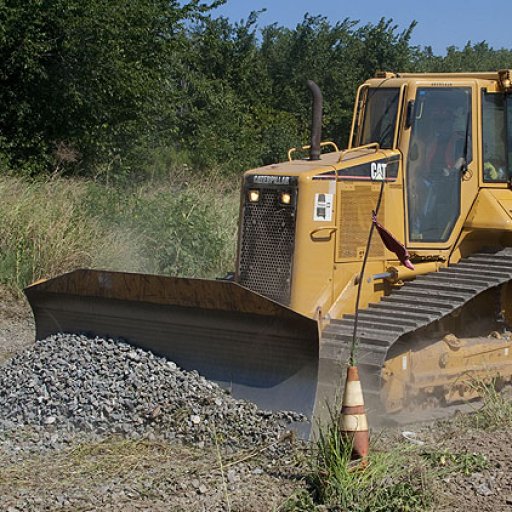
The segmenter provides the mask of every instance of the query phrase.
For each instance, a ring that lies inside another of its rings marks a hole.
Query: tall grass
[[[81,210],[85,189],[80,182],[66,182],[58,180],[43,182],[27,182],[19,179],[5,177],[0,179],[0,282],[17,292],[30,282],[45,276],[49,276],[81,266],[93,265],[99,252],[104,251],[111,253],[113,245],[109,243],[107,234],[103,232],[98,223],[83,217]]]
[[[197,277],[218,277],[234,269],[234,263],[239,203],[238,180],[234,184],[214,175],[199,177],[184,175],[150,180],[132,187],[105,187],[96,183],[89,183],[87,207],[89,215],[97,217],[104,226],[130,232],[144,260],[142,271],[161,274]]]
[[[92,267],[176,275],[211,277],[233,270],[238,204],[238,193],[233,186],[213,177],[203,180],[188,181],[184,178],[147,180],[134,186],[129,184],[110,186],[91,181],[56,178],[46,181],[29,181],[5,176],[0,179],[0,282],[18,294],[28,284],[42,277],[49,277],[79,267]]]
[[[482,398],[482,402],[480,407],[472,413],[461,417],[459,421],[472,428],[489,431],[505,429],[512,427],[512,400],[510,396],[500,391],[503,383],[498,378],[494,378],[487,381],[483,380],[475,380],[472,384],[473,387]]]
[[[428,469],[424,461],[414,452],[414,448],[398,445],[383,450],[373,446],[364,466],[351,461],[352,444],[340,434],[335,420],[321,429],[316,443],[308,460],[307,481],[308,489],[298,493],[290,499],[282,509],[290,512],[324,510],[360,512],[395,511],[422,511],[430,509],[433,503],[433,497]]]

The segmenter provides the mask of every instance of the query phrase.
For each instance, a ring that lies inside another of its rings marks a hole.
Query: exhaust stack
[[[321,146],[322,113],[323,97],[319,87],[313,80],[308,80],[307,85],[311,92],[313,101],[312,106],[312,124],[311,135],[310,156],[310,160],[320,160]]]

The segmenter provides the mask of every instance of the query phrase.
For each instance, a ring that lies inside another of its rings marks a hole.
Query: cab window
[[[356,128],[353,146],[359,146],[372,143],[378,143],[381,148],[385,149],[389,149],[393,148],[394,136],[397,118],[400,92],[400,88],[367,88],[362,91],[362,97],[360,103],[360,111],[357,117],[359,118],[362,114],[359,124]]]
[[[485,182],[503,183],[508,181],[512,175],[512,102],[508,96],[503,93],[488,93],[484,91],[482,99],[482,114],[483,174]]]
[[[438,87],[434,88],[418,88],[414,106],[414,115],[410,141],[406,179],[408,203],[409,227],[409,240],[420,242],[443,242],[448,240],[459,216],[460,208],[460,190],[462,173],[472,157],[471,110],[471,89],[464,87],[453,87],[447,88]]]

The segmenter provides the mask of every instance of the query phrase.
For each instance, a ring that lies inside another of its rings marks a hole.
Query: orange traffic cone
[[[343,397],[341,415],[339,423],[340,431],[343,436],[352,441],[352,460],[359,459],[364,459],[369,454],[369,440],[368,423],[365,411],[362,389],[357,367],[355,366],[349,366],[347,370],[347,377]]]

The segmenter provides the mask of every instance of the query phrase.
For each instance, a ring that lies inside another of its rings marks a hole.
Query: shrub
[[[112,187],[89,181],[58,178],[32,181],[9,177],[0,178],[0,282],[19,295],[25,286],[38,279],[50,277],[81,267],[90,267],[196,277],[217,277],[233,269],[238,211],[238,193],[231,184],[211,176],[200,181],[187,182],[184,177],[170,181],[158,180],[147,181],[134,187],[128,185]]]
[[[85,186],[77,181],[54,180],[29,182],[19,179],[5,177],[0,179],[0,216],[3,220],[0,224],[0,282],[17,292],[30,283],[38,279],[55,275],[81,266],[94,266],[105,260],[115,258],[115,253],[125,254],[124,239],[116,233],[105,232],[97,221],[84,215],[81,207],[85,193]]]
[[[364,467],[351,461],[352,445],[340,433],[334,420],[328,426],[320,430],[318,439],[309,459],[307,479],[309,489],[296,494],[288,502],[283,510],[296,511],[333,510],[357,512],[396,511],[406,511],[425,510],[431,506],[433,497],[429,482],[430,476],[427,472],[425,462],[413,453],[414,448],[398,445],[386,450],[372,449]]]
[[[138,270],[152,273],[196,277],[217,277],[233,269],[238,216],[238,191],[228,182],[212,175],[197,179],[184,173],[177,178],[149,180],[132,188],[107,187],[93,183],[89,184],[88,198],[85,205],[89,215],[96,217],[106,228],[112,228],[129,233],[142,261]]]

